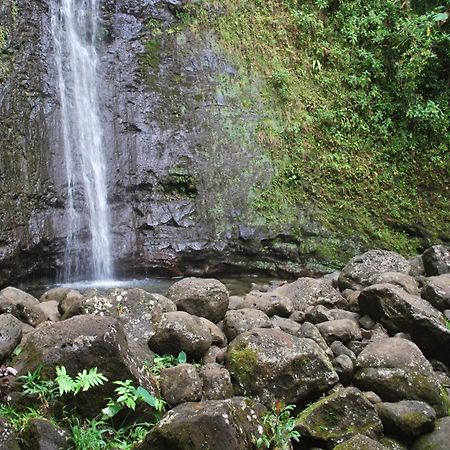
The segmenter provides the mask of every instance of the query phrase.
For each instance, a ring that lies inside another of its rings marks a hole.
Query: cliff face
[[[236,71],[216,45],[213,34],[175,30],[181,2],[169,1],[109,0],[102,3],[102,40],[98,49],[101,62],[100,94],[108,165],[108,193],[110,201],[114,259],[118,273],[162,267],[172,273],[209,273],[234,267],[269,269],[278,266],[287,271],[298,272],[301,268],[298,252],[287,237],[277,237],[266,230],[248,225],[255,222],[249,207],[253,188],[267,186],[272,175],[272,165],[255,143],[254,134],[258,119],[257,79],[250,82],[245,100],[232,87]],[[43,274],[56,275],[61,268],[67,228],[65,209],[67,191],[60,119],[60,109],[48,0],[5,0],[0,8],[1,25],[6,37],[1,56],[0,112],[2,119],[0,136],[0,286],[28,275]],[[88,229],[81,229],[82,245],[89,245]]]

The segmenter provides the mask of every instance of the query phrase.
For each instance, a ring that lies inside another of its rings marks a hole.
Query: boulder
[[[24,430],[21,434],[22,446],[22,450],[65,450],[72,447],[71,443],[70,433],[63,429],[54,425],[51,421],[42,418],[35,418],[28,421]]]
[[[450,277],[449,273],[444,275],[437,276],[431,277],[426,279],[423,285],[421,292],[421,297],[429,302],[432,306],[440,311],[444,311],[450,308]]]
[[[368,437],[363,435],[357,434],[348,440],[340,444],[333,448],[333,450],[387,450],[384,446],[378,442]]]
[[[331,358],[333,354],[316,326],[308,322],[304,322],[301,326],[298,336],[304,338],[311,339],[317,343],[321,349],[325,352],[327,356]]]
[[[0,450],[21,450],[16,440],[16,436],[13,428],[11,424],[7,421],[4,418],[0,417]]]
[[[271,319],[272,324],[274,328],[279,328],[283,331],[290,334],[297,335],[299,333],[301,326],[299,323],[291,319],[289,319],[277,316],[273,316]]]
[[[208,327],[200,318],[183,311],[175,311],[173,312],[163,313],[155,328],[155,332],[148,342],[149,348],[157,354],[167,354],[178,355],[180,351],[184,351],[189,357],[199,360],[204,353],[208,350],[212,343],[212,337]]]
[[[407,292],[412,295],[419,295],[419,288],[417,283],[415,279],[411,276],[407,274],[399,272],[385,272],[378,275],[374,278],[374,284],[382,284],[387,283],[392,284],[398,286],[403,289]]]
[[[330,346],[330,348],[335,356],[345,355],[349,357],[353,363],[356,361],[356,355],[341,342],[339,341],[334,341]]]
[[[96,368],[111,381],[130,379],[148,389],[152,389],[145,370],[142,370],[143,361],[133,361],[123,328],[115,318],[86,315],[74,317],[62,322],[47,322],[28,335],[21,352],[15,360],[14,365],[20,375],[34,371],[41,365],[41,378],[46,379],[55,377],[55,366],[64,366],[69,374],[73,376],[85,369]],[[105,399],[112,396],[115,386],[110,382],[75,396],[74,401],[80,414],[88,416],[96,416],[105,405]]]
[[[441,245],[436,245],[429,248],[423,253],[422,258],[425,270],[425,272],[428,277],[441,275],[450,272],[450,252],[449,248]]]
[[[400,288],[390,284],[376,284],[362,290],[358,300],[362,312],[369,315],[375,320],[384,325],[389,332],[394,333],[401,331],[410,334],[413,341],[426,353],[445,363],[450,365],[450,329],[447,328],[445,319],[441,313],[430,305],[427,301],[417,296],[410,295]]]
[[[225,335],[226,335],[229,341],[231,341],[237,336],[247,331],[257,328],[272,328],[273,324],[267,315],[262,311],[255,309],[246,308],[246,309],[231,310],[226,312],[223,323]]]
[[[335,320],[323,322],[316,325],[316,326],[328,345],[337,340],[338,340],[344,343],[348,342],[351,340],[356,340],[361,339],[361,331],[356,321],[348,319],[342,319],[338,320]]]
[[[322,305],[317,305],[306,308],[305,313],[305,320],[314,324],[316,324],[327,321],[344,319],[357,320],[359,319],[359,315],[357,313],[340,309],[330,309]]]
[[[211,400],[198,403],[184,403],[169,411],[156,425],[142,443],[136,446],[134,450],[199,450],[203,449],[218,450],[247,450],[255,448],[255,443],[262,433],[262,428],[259,424],[263,410],[261,406],[243,398],[235,397],[227,400]]]
[[[39,299],[40,302],[55,301],[59,303],[65,299],[67,295],[72,289],[68,287],[58,287],[50,289],[43,294],[41,296]]]
[[[208,400],[217,400],[229,398],[233,396],[233,388],[230,375],[227,369],[221,365],[216,363],[210,363],[201,367],[200,371],[200,375],[203,381],[203,396]]]
[[[6,313],[0,315],[0,362],[4,360],[9,357],[20,342],[22,338],[22,323],[17,318],[10,314]]]
[[[338,377],[326,355],[314,341],[294,336],[277,329],[264,329],[260,328],[239,335],[229,344],[226,359],[226,366],[230,373],[234,384],[240,392],[246,395],[256,396],[259,400],[269,404],[275,399],[281,399],[289,404],[308,397],[313,394],[318,394],[327,390],[338,381]]]
[[[379,442],[387,449],[390,450],[408,450],[408,448],[402,443],[396,439],[391,437],[386,436],[382,437]]]
[[[75,290],[68,290],[64,296],[58,296],[60,299],[58,305],[58,309],[59,313],[63,320],[67,319],[76,315],[83,313],[82,307],[83,295],[79,292]],[[52,298],[57,296],[51,295]],[[43,296],[40,300],[42,301]]]
[[[349,356],[342,354],[333,359],[332,363],[339,377],[341,383],[345,385],[349,384],[353,376],[354,370],[354,364],[352,360]]]
[[[174,367],[164,369],[161,371],[159,384],[162,397],[169,405],[173,407],[185,402],[192,402],[199,401],[202,396],[202,388],[203,382],[196,369],[192,364],[181,364]]]
[[[436,412],[427,403],[419,401],[406,400],[394,403],[382,402],[376,405],[377,412],[383,424],[385,432],[406,437],[406,438],[417,437],[425,433],[433,430],[436,418]]]
[[[205,279],[192,277],[183,279],[177,282],[170,287],[167,293],[167,297],[175,303],[178,309],[200,317],[204,317],[216,323],[223,319],[229,304],[229,295],[225,286],[220,281],[213,279]]]
[[[415,278],[425,276],[425,271],[424,264],[422,259],[422,255],[417,255],[409,260],[410,266],[411,268],[409,274],[410,275]]]
[[[448,450],[450,442],[449,443],[450,431],[450,417],[444,417],[437,420],[435,425],[435,429],[431,432],[422,436],[417,440],[414,443],[411,448],[411,450]]]
[[[359,355],[356,362],[356,371],[353,382],[360,389],[373,391],[381,397],[383,401],[392,402],[404,400],[417,400],[426,402],[433,407],[439,416],[447,414],[450,405],[448,397],[440,385],[431,365],[425,358],[420,350],[413,342],[399,338],[386,338],[370,343]]]
[[[353,257],[341,271],[338,282],[339,288],[342,291],[348,288],[356,291],[371,285],[380,274],[387,272],[397,272],[409,274],[410,268],[409,262],[399,254],[391,251],[379,250],[372,250],[363,254]]]
[[[380,437],[383,431],[383,427],[374,407],[363,395],[358,389],[351,387],[340,389],[336,392],[321,399],[309,406],[302,412],[298,416],[296,422],[296,429],[300,432],[301,436],[317,439],[321,442],[325,442],[327,447],[331,448],[336,445],[343,442],[355,434],[362,434],[371,437],[376,438]]]
[[[54,322],[60,320],[60,317],[58,309],[58,302],[54,300],[50,300],[48,301],[42,302],[39,304],[39,308],[43,311],[46,316],[48,321],[49,320]]]
[[[292,301],[294,310],[300,311],[305,310],[308,306],[321,305],[340,308],[347,305],[346,301],[337,290],[332,287],[330,283],[325,280],[305,277],[302,277],[292,283],[285,284],[271,292],[275,294],[287,297]]]
[[[11,314],[21,321],[34,327],[47,320],[46,314],[39,308],[39,301],[29,294],[13,287],[8,287],[0,291],[0,314],[7,313]]]
[[[212,338],[212,345],[214,345],[221,348],[225,347],[227,344],[227,338],[225,334],[220,327],[207,319],[202,317],[200,317],[200,319],[208,328]],[[218,324],[221,325],[221,323]]]
[[[293,304],[292,300],[282,295],[272,292],[266,292],[252,291],[244,297],[244,301],[240,304],[240,308],[253,308],[262,311],[270,317],[277,315],[283,317],[288,317],[293,311]]]
[[[220,348],[216,346],[212,345],[208,350],[202,357],[201,362],[201,364],[205,365],[209,363],[222,363],[225,361],[226,353],[226,347]]]

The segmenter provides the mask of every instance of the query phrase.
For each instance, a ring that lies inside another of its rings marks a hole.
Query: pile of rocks
[[[51,376],[56,365],[64,365],[71,374],[95,366],[110,379],[131,379],[165,399],[171,408],[138,449],[252,449],[263,432],[259,417],[278,400],[295,404],[300,412],[295,424],[302,437],[296,449],[448,449],[450,433],[449,401],[450,371],[450,253],[444,246],[433,246],[410,262],[395,252],[375,250],[353,258],[341,271],[319,278],[301,278],[291,283],[251,292],[243,297],[230,297],[225,286],[215,279],[186,278],[175,283],[164,296],[137,289],[115,289],[103,294],[93,291],[84,294],[65,288],[51,289],[38,300],[28,294],[10,287],[0,292],[0,359],[6,361],[19,344],[22,352],[9,363],[21,374],[43,365],[43,374]],[[190,362],[162,370],[157,383],[149,370],[155,353],[178,355],[181,350],[185,352]],[[111,392],[106,384],[90,395],[88,404],[82,397],[76,406],[86,415],[97,413]]]

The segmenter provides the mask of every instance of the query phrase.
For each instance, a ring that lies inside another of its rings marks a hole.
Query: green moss
[[[227,357],[228,366],[231,374],[237,381],[245,387],[251,385],[255,380],[255,370],[258,360],[258,356],[256,351],[244,345],[240,346],[236,346],[229,350]]]
[[[215,30],[220,45],[239,70],[232,80],[223,76],[219,87],[232,99],[235,92],[242,107],[258,109],[259,122],[248,136],[256,146],[264,148],[275,168],[270,186],[256,185],[252,189],[253,221],[274,230],[291,229],[305,211],[312,210],[314,220],[322,226],[311,260],[312,267],[339,267],[356,253],[374,247],[396,250],[406,256],[415,254],[431,243],[438,242],[450,232],[445,215],[449,205],[445,169],[449,165],[448,128],[444,119],[440,123],[441,129],[438,133],[429,123],[420,125],[404,115],[408,107],[405,103],[421,97],[417,94],[402,98],[390,71],[400,70],[392,44],[381,48],[377,39],[397,39],[396,23],[406,22],[415,27],[414,11],[408,17],[399,5],[353,2],[338,5],[333,13],[323,2],[240,1],[222,0],[217,3],[227,13],[214,16],[200,3],[191,6],[183,21],[183,26],[197,32],[202,29]],[[250,97],[244,88],[247,78],[263,81],[257,86],[257,96]],[[382,20],[367,27],[358,24],[384,14],[389,9],[392,25]],[[440,107],[445,107],[449,89],[436,90]],[[351,44],[347,30],[365,35]],[[304,226],[298,229],[299,241],[309,236]],[[230,139],[237,141],[244,137],[231,131]],[[390,49],[392,54],[383,53],[382,48]]]

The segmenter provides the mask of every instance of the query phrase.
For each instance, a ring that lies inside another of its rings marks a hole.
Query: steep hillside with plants
[[[304,217],[312,217],[329,231],[328,237],[315,246],[318,259],[338,264],[357,247],[383,247],[410,254],[428,243],[448,239],[449,233],[448,175],[450,131],[450,27],[448,2],[373,0],[368,1],[222,0],[213,5],[195,3],[185,8],[179,19],[193,30],[214,29],[223,48],[239,68],[239,72],[223,83],[243,92],[242,103],[246,102],[245,92],[250,84],[257,89],[264,100],[265,110],[261,113],[256,135],[256,144],[262,145],[270,155],[277,169],[269,189],[255,189],[253,204],[259,218],[272,225],[301,224]],[[247,108],[260,106],[244,104]]]

